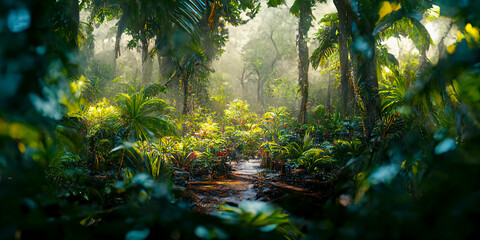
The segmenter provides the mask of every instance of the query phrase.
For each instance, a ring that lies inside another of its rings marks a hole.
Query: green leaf
[[[270,0],[267,2],[267,6],[270,7],[276,7],[284,3],[284,0]]]

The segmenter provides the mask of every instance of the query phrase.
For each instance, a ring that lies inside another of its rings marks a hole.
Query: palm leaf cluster
[[[325,17],[320,20],[320,24],[322,24],[322,26],[316,34],[315,39],[319,41],[319,45],[314,51],[311,56],[310,60],[314,69],[317,69],[321,64],[325,64],[326,60],[330,57],[337,51],[338,37],[338,13],[333,13],[331,14],[326,14]]]
[[[175,134],[175,127],[167,120],[161,116],[155,114],[167,109],[167,103],[161,99],[147,97],[145,93],[141,92],[136,92],[130,95],[128,94],[120,94],[117,96],[120,112],[120,118],[122,123],[129,133],[129,137],[142,140],[146,140],[153,136],[159,137],[167,135]]]

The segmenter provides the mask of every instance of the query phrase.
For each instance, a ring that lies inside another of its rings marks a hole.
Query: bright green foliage
[[[167,151],[168,153],[170,163],[176,168],[185,170],[190,171],[194,164],[196,157],[197,159],[198,152],[195,151],[196,139],[192,137],[187,137],[177,141],[166,138],[159,142],[159,145],[156,147],[160,147]]]
[[[111,151],[125,150],[126,152],[125,156],[129,161],[129,167],[133,169],[137,173],[145,173],[150,175],[154,180],[161,179],[167,179],[170,174],[170,169],[167,165],[168,156],[166,152],[162,152],[149,143],[143,142],[136,142],[132,144],[125,143],[116,148]]]
[[[159,137],[174,134],[175,130],[174,126],[168,121],[161,117],[153,114],[162,112],[167,108],[167,104],[163,99],[150,98],[141,92],[136,92],[132,94],[119,94],[117,98],[119,105],[120,118],[123,126],[127,129],[129,137],[134,137],[135,139],[146,140],[150,138],[150,136],[155,136]]]
[[[257,119],[257,115],[249,110],[250,105],[242,100],[237,99],[228,104],[227,108],[224,112],[224,121],[235,129],[242,130],[242,131],[249,130],[253,128]]]
[[[336,159],[343,162],[344,163],[348,162],[350,159],[355,158],[359,156],[364,153],[364,147],[361,142],[362,141],[356,140],[352,141],[338,140],[333,143],[334,145],[333,149],[331,151],[331,155]]]
[[[84,123],[87,130],[87,138],[95,135],[101,131],[105,131],[111,134],[115,134],[119,129],[119,119],[120,115],[118,109],[112,105],[108,100],[104,98],[99,102],[90,106],[83,112],[77,115],[83,119],[85,119]]]
[[[306,151],[302,154],[302,156],[297,159],[296,159],[295,163],[303,167],[308,174],[313,174],[318,171],[319,171],[321,167],[328,169],[332,169],[333,163],[336,161],[330,156],[326,154],[329,154],[325,151],[326,150],[313,148]]]
[[[219,217],[229,222],[258,228],[260,231],[265,232],[277,231],[283,234],[285,238],[289,239],[292,237],[299,237],[301,233],[290,221],[290,217],[286,214],[282,213],[282,209],[275,207],[264,202],[243,201],[236,207],[225,205],[221,206],[222,211]]]
[[[235,25],[241,22],[241,11],[250,10],[249,16],[254,16],[260,6],[258,1],[195,1],[65,0],[23,1],[0,0],[0,116],[0,211],[4,217],[0,219],[0,238],[79,239],[124,238],[237,239],[298,239],[304,237],[311,239],[468,239],[478,236],[476,217],[480,215],[479,193],[480,89],[479,46],[480,4],[476,1],[417,1],[411,0],[385,1],[347,0],[353,31],[350,56],[360,87],[377,76],[382,76],[379,90],[383,113],[374,119],[371,135],[361,137],[365,123],[358,120],[366,111],[369,98],[352,117],[345,118],[320,106],[315,108],[311,124],[298,125],[292,122],[286,108],[272,108],[259,119],[246,102],[236,100],[229,104],[222,122],[212,113],[200,112],[176,121],[183,129],[183,136],[165,137],[176,130],[167,119],[166,102],[155,97],[165,92],[166,85],[156,84],[139,91],[133,90],[114,99],[111,93],[111,72],[91,78],[78,77],[76,54],[79,48],[92,54],[92,21],[79,35],[79,10],[91,5],[97,20],[120,18],[117,32],[129,31],[138,42],[162,35],[172,40],[178,27],[192,34],[201,23],[202,34],[193,49],[200,54],[178,61],[183,74],[191,74],[199,64],[209,72],[203,52],[211,61],[225,39],[225,20]],[[255,155],[259,148],[266,167],[277,171],[280,164],[283,175],[277,179],[308,179],[328,186],[318,192],[327,194],[325,201],[306,204],[293,203],[311,213],[320,213],[313,219],[289,211],[291,218],[282,210],[262,202],[242,202],[238,207],[224,206],[221,218],[193,213],[172,193],[171,185],[162,182],[173,169],[202,177],[228,176],[228,162],[238,156]],[[437,64],[423,58],[432,41],[419,19],[431,3],[440,3],[442,15],[454,17],[453,28],[459,29],[455,43],[445,48],[447,41],[438,43],[440,56]],[[379,41],[407,34],[420,52],[420,61],[395,59]],[[296,0],[290,10],[302,19],[299,29],[308,29],[314,1]],[[330,56],[329,62],[336,57],[324,48],[315,53],[317,58]],[[193,74],[191,79],[207,83],[209,74]],[[268,6],[277,6],[285,1],[270,0]],[[306,170],[288,172],[288,166]],[[368,89],[360,89],[356,94],[368,94]],[[325,21],[335,21],[335,16],[330,14]],[[300,225],[305,236],[295,227],[294,223]],[[313,209],[320,203],[323,209]],[[256,61],[258,67],[266,64]]]
[[[250,155],[255,154],[252,152],[256,151],[261,143],[260,141],[264,131],[260,126],[258,122],[257,115],[249,110],[249,104],[241,100],[236,99],[229,104],[227,109],[224,112],[224,122],[228,125],[225,129],[225,134],[230,145]]]
[[[320,42],[318,47],[314,50],[310,58],[311,63],[313,68],[316,69],[321,65],[325,65],[331,56],[337,52],[338,36],[338,13],[333,13],[331,14],[326,14],[319,22],[321,25],[318,30],[314,38]]]
[[[262,118],[260,123],[261,127],[265,129],[265,140],[278,140],[279,136],[280,130],[285,128],[288,123],[292,121],[291,113],[287,108],[283,107],[276,108],[270,107],[268,112],[265,113]]]

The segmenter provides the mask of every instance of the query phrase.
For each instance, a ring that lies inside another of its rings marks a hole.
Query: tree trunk
[[[338,13],[339,21],[339,35],[338,39],[339,43],[338,47],[339,47],[340,70],[341,74],[341,109],[342,113],[348,116],[351,112],[348,105],[349,99],[353,96],[349,96],[350,91],[348,90],[352,89],[350,86],[351,82],[350,77],[350,73],[348,53],[347,40],[349,36],[349,29],[348,18],[347,13],[345,8],[345,4],[343,0],[333,0],[335,5]]]
[[[114,78],[116,78],[117,74],[117,72],[116,63],[119,56],[121,55],[120,50],[120,43],[123,32],[126,30],[127,23],[126,25],[127,18],[125,14],[127,14],[128,13],[124,13],[117,24],[117,30],[116,34],[114,52],[113,71]]]
[[[260,78],[258,82],[258,87],[257,92],[258,90],[257,95],[259,104],[262,108],[264,105],[264,88],[265,80],[261,78]]]
[[[187,115],[190,111],[189,97],[190,93],[188,78],[189,78],[189,74],[188,73],[184,73],[184,75],[182,79],[184,100],[183,103],[183,115]]]
[[[257,75],[257,101],[262,107],[263,105],[263,82],[264,80],[262,74],[260,73],[259,66],[255,65],[253,65],[255,71]]]
[[[297,43],[299,59],[298,67],[299,79],[299,86],[302,98],[300,107],[300,111],[298,119],[298,122],[302,124],[306,123],[309,84],[308,80],[309,62],[309,57],[308,48],[306,40],[310,26],[311,20],[308,15],[306,10],[306,6],[301,5],[298,30]]]
[[[148,83],[151,81],[152,65],[153,63],[151,57],[148,56],[149,50],[149,45],[148,40],[147,38],[143,38],[141,39],[142,47],[141,45],[142,53],[142,82],[144,83]]]
[[[331,88],[332,74],[330,73],[328,74],[327,91],[327,96],[326,107],[329,118],[330,116],[332,111],[331,106]]]
[[[371,137],[375,124],[376,120],[380,118],[380,111],[378,107],[380,105],[380,101],[378,91],[378,84],[376,64],[375,44],[375,40],[373,34],[366,34],[363,36],[367,38],[368,49],[363,52],[362,60],[363,60],[359,70],[360,72],[359,84],[363,89],[362,99],[364,103],[366,115],[364,118],[364,136],[367,141]]]
[[[246,71],[246,67],[244,63],[243,68],[240,81],[242,89],[242,98],[245,99],[245,81]]]

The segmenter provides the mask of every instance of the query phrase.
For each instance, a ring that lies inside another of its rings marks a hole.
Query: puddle
[[[262,170],[260,166],[262,159],[249,159],[247,160],[241,160],[232,163],[233,170],[231,178],[223,181],[203,181],[189,182],[187,185],[187,189],[193,193],[197,201],[196,205],[198,210],[209,213],[214,212],[219,209],[216,205],[228,203],[238,204],[242,201],[247,200],[251,201],[257,199],[257,194],[254,188],[254,182],[257,178],[258,173]]]

